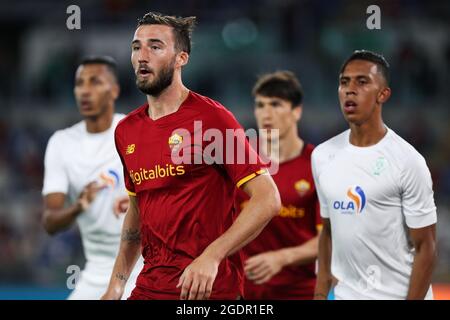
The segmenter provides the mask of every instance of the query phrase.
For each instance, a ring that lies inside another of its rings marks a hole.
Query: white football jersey
[[[330,219],[332,238],[332,273],[339,281],[335,289],[336,299],[405,299],[408,291],[414,256],[414,248],[409,238],[408,228],[422,228],[436,223],[437,219],[432,187],[431,175],[424,159],[414,148],[389,128],[387,134],[377,144],[367,147],[357,147],[349,143],[350,129],[317,146],[312,155],[312,168],[321,208],[322,217]],[[432,299],[431,286],[426,298]]]
[[[88,133],[86,127],[86,123],[82,121],[68,128],[56,131],[51,137],[48,143],[45,156],[45,171],[42,195],[53,193],[66,193],[72,203],[76,200],[84,187],[90,182],[95,181],[106,186],[103,190],[99,191],[95,199],[87,211],[83,212],[77,217],[77,221],[81,235],[85,256],[89,263],[110,265],[115,260],[118,250],[124,215],[117,218],[113,212],[113,202],[118,197],[127,195],[124,185],[123,171],[120,159],[115,149],[114,136],[115,127],[125,115],[115,114],[112,125],[108,130],[100,133]]]

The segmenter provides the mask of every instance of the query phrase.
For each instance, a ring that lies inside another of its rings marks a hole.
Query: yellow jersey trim
[[[257,176],[262,174],[267,173],[267,169],[262,169],[245,177],[239,180],[236,185],[239,188],[244,184]]]
[[[127,189],[126,190],[128,194],[128,195],[132,196],[136,196],[136,193],[132,192]]]

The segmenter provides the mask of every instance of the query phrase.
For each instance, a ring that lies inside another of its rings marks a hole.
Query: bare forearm
[[[206,251],[204,252],[212,254],[220,260],[236,252],[258,236],[258,235],[267,224],[279,211],[279,207],[276,200],[270,199],[261,199],[261,197],[256,197],[250,199],[247,205],[229,229],[204,250]]]
[[[315,291],[314,295],[315,299],[326,299],[331,288],[332,283],[331,264],[332,243],[331,242],[331,233],[324,229],[319,237],[319,244],[318,263],[319,265]]]
[[[60,209],[45,209],[43,217],[43,224],[46,231],[50,234],[54,234],[58,232],[68,228],[75,220],[78,215],[82,212],[81,203],[77,202],[72,205],[68,207]]]
[[[435,264],[437,252],[436,251],[436,223],[422,228],[409,228],[409,235],[415,249],[415,254],[407,298],[408,300],[417,299],[424,299],[431,283],[432,272]]]
[[[283,266],[298,266],[308,264],[314,262],[317,258],[318,254],[318,250],[319,236],[316,236],[303,244],[295,247],[284,248],[279,250],[279,254],[282,256]]]
[[[121,246],[121,248],[115,262],[113,269],[108,287],[106,292],[102,299],[111,299],[116,300],[121,298],[124,292],[125,286],[132,271],[139,256],[140,250],[140,246]]]
[[[121,290],[125,285],[140,255],[141,243],[140,227],[139,220],[132,216],[136,213],[127,213],[124,221],[119,252],[115,262],[109,285],[110,289],[115,290]]]
[[[416,254],[414,259],[413,266],[407,298],[407,300],[418,300],[424,299],[430,286],[432,274],[436,258],[436,252],[433,244],[424,244]]]
[[[135,264],[139,257],[141,249],[140,240],[141,242],[140,233],[138,229],[128,229],[123,232],[121,245],[118,257],[117,257],[114,276],[119,279],[124,278],[128,279],[129,276],[134,268]]]
[[[135,197],[130,196],[129,206],[123,223],[121,241],[118,255],[115,262],[107,291],[101,299],[120,299],[123,293],[126,284],[139,256],[141,247],[140,222],[139,210],[137,205],[137,201]]]
[[[111,276],[108,290],[111,290],[121,295],[135,264],[139,257],[140,251],[140,247],[135,246],[125,249],[121,250],[116,260]]]

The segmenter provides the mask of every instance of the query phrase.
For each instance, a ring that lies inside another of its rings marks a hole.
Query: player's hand
[[[81,192],[78,199],[78,203],[80,204],[83,211],[86,211],[94,200],[98,192],[103,189],[107,187],[105,184],[99,184],[98,182],[94,181],[86,185]]]
[[[246,260],[244,266],[244,271],[248,279],[252,281],[256,284],[262,284],[268,281],[275,275],[281,271],[284,266],[283,257],[280,251],[270,251],[264,253],[253,256]]]
[[[211,294],[214,281],[217,275],[219,263],[218,261],[206,255],[201,255],[193,261],[189,266],[187,266],[180,278],[177,287],[177,288],[181,288],[180,300],[201,300],[208,299]]]
[[[127,210],[129,206],[129,197],[127,196],[122,196],[115,199],[113,205],[113,210],[114,214],[118,219],[120,215],[126,213]]]

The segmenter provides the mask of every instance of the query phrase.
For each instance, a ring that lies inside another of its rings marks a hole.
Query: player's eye
[[[132,46],[132,51],[136,51],[140,49],[140,47],[138,46]]]
[[[162,49],[158,46],[154,45],[150,47],[152,48],[150,49],[154,50],[158,50]]]
[[[277,101],[273,102],[271,104],[272,107],[279,107],[281,104]]]
[[[363,85],[367,84],[367,80],[363,79],[362,79],[357,82],[361,85]]]

